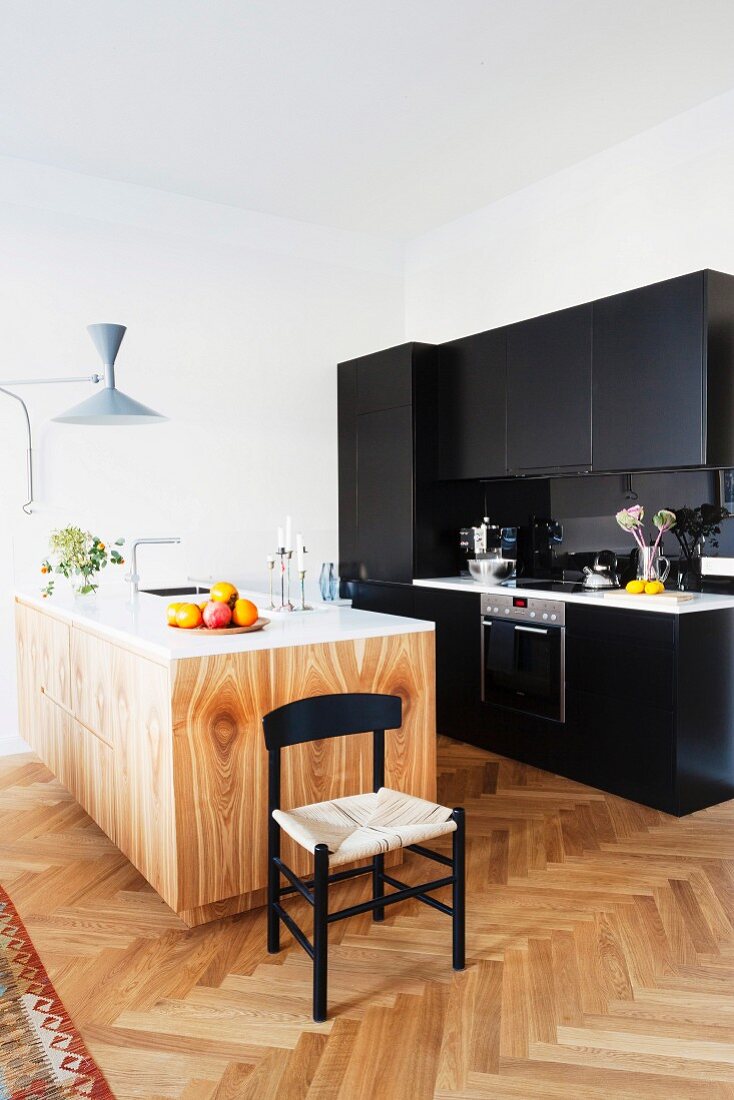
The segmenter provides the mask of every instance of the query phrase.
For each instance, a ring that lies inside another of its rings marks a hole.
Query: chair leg
[[[380,854],[373,857],[373,865],[372,875],[373,889],[372,894],[374,899],[380,898],[384,896],[384,882],[382,878],[384,871],[384,856]],[[380,907],[372,911],[373,921],[380,922],[384,920],[384,908]]]
[[[313,1020],[320,1023],[327,1019],[327,975],[328,953],[328,877],[329,873],[328,848],[326,844],[317,844],[314,851],[314,925]]]
[[[267,893],[267,949],[270,954],[277,954],[280,949],[280,921],[274,907],[279,900],[280,873],[273,860],[280,855],[280,830],[276,822],[271,818],[269,823],[268,838],[268,870]]]
[[[452,854],[454,883],[452,889],[452,906],[453,910],[452,927],[453,953],[453,970],[461,970],[465,969],[465,814],[463,808],[455,808],[452,814],[457,826],[453,833]]]

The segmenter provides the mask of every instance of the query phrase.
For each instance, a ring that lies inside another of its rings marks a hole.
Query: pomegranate
[[[205,605],[203,612],[203,617],[204,625],[209,629],[221,629],[229,626],[232,618],[232,610],[227,602],[211,601]]]

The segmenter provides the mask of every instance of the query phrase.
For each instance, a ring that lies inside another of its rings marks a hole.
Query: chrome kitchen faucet
[[[137,549],[139,545],[148,544],[154,544],[158,545],[169,544],[179,544],[181,541],[180,537],[166,537],[162,538],[140,538],[132,541],[131,548],[130,571],[124,578],[130,583],[130,593],[133,598],[137,597],[139,590],[139,584],[140,578],[137,567]]]

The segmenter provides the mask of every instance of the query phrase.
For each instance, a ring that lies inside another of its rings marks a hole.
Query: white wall
[[[666,123],[411,242],[406,255],[406,330],[411,339],[440,342],[708,266],[734,273],[734,93],[727,93]]]
[[[336,362],[403,340],[402,256],[393,243],[0,158],[0,378],[94,372],[99,363],[84,326],[97,321],[121,322],[129,327],[118,359],[117,382],[122,390],[170,416],[170,424],[137,428],[94,428],[49,424],[48,418],[91,393],[89,385],[25,389],[37,435],[39,513],[27,519],[21,511],[25,488],[23,419],[14,402],[0,396],[0,751],[17,748],[12,601],[14,579],[41,582],[37,571],[50,527],[76,520],[104,537],[173,534],[185,537],[181,549],[141,551],[141,566],[148,581],[195,572],[229,575],[265,585],[264,557],[273,548],[275,527],[289,511],[309,543],[313,576],[321,559],[336,560]]]

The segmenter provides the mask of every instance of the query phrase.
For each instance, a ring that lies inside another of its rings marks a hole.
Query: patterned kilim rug
[[[0,886],[0,1100],[115,1100],[101,1072],[92,1059],[62,1005],[51,982],[15,909],[5,891]]]

